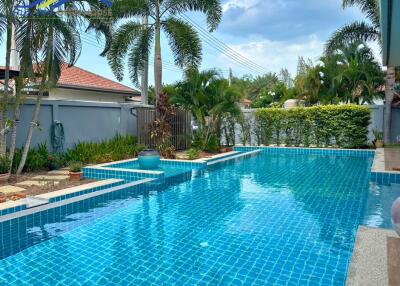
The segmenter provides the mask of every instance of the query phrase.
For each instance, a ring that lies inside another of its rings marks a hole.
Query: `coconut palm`
[[[366,42],[371,41],[380,42],[381,35],[380,24],[380,12],[379,1],[375,0],[343,0],[342,2],[344,8],[355,6],[359,7],[369,21],[367,22],[355,22],[344,26],[337,30],[328,41],[326,47],[326,52],[330,53],[348,43],[359,41]],[[395,67],[389,66],[387,68],[385,87],[385,141],[390,143],[391,121],[391,107],[394,95],[395,75]]]
[[[183,69],[194,68],[200,64],[202,55],[201,42],[198,34],[189,23],[178,17],[179,15],[188,11],[198,11],[206,14],[208,27],[210,31],[215,30],[221,20],[222,14],[221,4],[219,0],[139,0],[135,1],[129,0],[117,0],[113,2],[112,10],[115,22],[122,21],[122,23],[116,31],[111,47],[108,53],[108,60],[112,70],[118,80],[122,80],[124,75],[124,69],[123,62],[126,56],[128,57],[128,62],[130,78],[134,84],[138,85],[139,77],[143,72],[145,68],[145,64],[148,60],[151,48],[154,42],[154,71],[156,98],[162,91],[162,66],[161,43],[161,31],[165,33],[174,56],[175,64]],[[147,16],[149,20],[148,24],[144,24],[136,20],[137,17],[145,17]]]

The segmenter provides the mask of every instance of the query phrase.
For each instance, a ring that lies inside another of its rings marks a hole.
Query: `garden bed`
[[[7,200],[15,200],[23,198],[23,197],[18,198],[18,194],[24,194],[27,196],[32,196],[46,193],[63,189],[71,187],[77,186],[94,182],[93,180],[84,179],[80,181],[72,181],[69,179],[51,180],[39,179],[36,178],[40,177],[47,177],[52,176],[52,172],[42,171],[35,172],[25,173],[17,177],[14,175],[12,175],[8,183],[4,183],[0,184],[0,188],[10,187],[16,187],[21,188],[21,191],[13,193],[4,193],[0,191],[0,197],[7,197]],[[41,182],[40,185],[25,186],[19,184],[27,181],[34,181]],[[63,176],[67,176],[67,174],[63,175],[58,174],[54,174],[54,176]]]

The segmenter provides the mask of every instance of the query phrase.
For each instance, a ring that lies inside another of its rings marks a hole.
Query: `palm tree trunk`
[[[32,120],[30,126],[25,144],[20,162],[17,170],[16,175],[20,175],[25,165],[32,138],[34,130],[37,126],[37,123],[40,111],[42,97],[44,92],[44,88],[46,80],[46,77],[44,73],[43,73],[39,91],[38,96],[36,97],[34,113],[33,112]]]
[[[5,73],[4,86],[4,92],[1,104],[0,125],[0,130],[4,130],[6,127],[6,123],[8,104],[9,91],[10,65],[11,52],[12,30],[12,25],[11,21],[7,21],[7,28],[6,51]],[[1,132],[0,139],[0,155],[5,157],[6,153],[6,132]]]
[[[156,11],[155,36],[155,49],[154,58],[155,56],[154,65],[154,72],[155,84],[156,100],[156,104],[158,103],[159,97],[162,92],[162,68],[161,47],[161,34],[160,13],[160,4],[157,0]]]
[[[13,163],[16,147],[16,141],[18,124],[20,119],[20,107],[22,92],[22,85],[19,84],[19,81],[21,81],[21,79],[16,79],[16,93],[14,105],[14,124],[12,129],[10,146],[9,155],[10,164],[9,171],[11,175]]]
[[[391,121],[392,111],[391,113],[393,99],[394,97],[395,74],[395,67],[391,66],[388,66],[387,69],[386,77],[385,90],[385,128],[384,133],[385,137],[384,141],[387,143],[391,143]]]
[[[145,61],[144,63],[144,67],[142,71],[141,90],[142,103],[147,105],[148,103],[148,61]],[[148,23],[148,18],[147,16],[143,16],[142,19],[142,25],[145,27],[147,27]]]

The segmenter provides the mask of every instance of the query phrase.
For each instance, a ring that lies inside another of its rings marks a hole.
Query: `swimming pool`
[[[164,185],[142,185],[12,221],[1,223],[2,259],[0,263],[0,285],[254,285],[344,285],[358,225],[367,224],[383,227],[390,226],[388,215],[380,210],[390,201],[382,193],[386,187],[400,195],[398,185],[379,186],[370,182],[370,169],[372,161],[370,156],[360,157],[310,154],[285,154],[265,152],[255,156],[228,164],[219,165],[178,176]]]

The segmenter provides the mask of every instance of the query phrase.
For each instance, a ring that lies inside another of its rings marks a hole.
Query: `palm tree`
[[[20,48],[21,62],[22,71],[27,75],[29,74],[33,77],[32,81],[38,88],[38,94],[35,100],[35,106],[30,127],[17,171],[17,175],[21,173],[25,164],[34,130],[38,127],[38,118],[42,99],[44,92],[55,85],[60,77],[62,68],[66,63],[70,66],[76,62],[80,52],[80,38],[73,21],[66,21],[58,16],[54,15],[51,17],[43,17],[39,15],[32,15],[24,20],[19,32],[17,43]]]
[[[384,76],[382,72],[379,64],[374,58],[372,50],[364,44],[360,42],[354,42],[338,50],[335,59],[337,60],[339,73],[334,79],[335,83],[339,86],[340,90],[347,96],[343,98],[345,102],[360,104],[371,104],[375,98],[381,97],[379,90],[383,83]]]
[[[170,102],[174,105],[192,112],[199,126],[198,135],[201,139],[203,144],[202,149],[206,146],[213,137],[219,139],[222,120],[228,116],[238,117],[241,113],[240,108],[237,103],[241,100],[242,96],[235,88],[229,86],[229,82],[225,79],[224,80],[216,69],[203,71],[193,70],[186,71],[185,79],[177,84],[173,92],[170,92]]]
[[[4,86],[4,90],[2,94],[0,116],[0,130],[2,131],[0,137],[0,152],[1,156],[6,156],[6,136],[4,131],[6,123],[7,112],[10,87],[9,83],[10,77],[10,65],[11,51],[12,41],[13,27],[15,26],[16,20],[14,12],[14,0],[5,0],[0,2],[0,43],[2,38],[4,31],[6,35],[6,48],[5,71]]]
[[[344,46],[345,44],[357,41],[367,42],[370,41],[380,42],[381,37],[380,22],[380,8],[377,0],[343,0],[342,3],[344,8],[355,6],[359,7],[369,21],[370,22],[355,22],[344,26],[337,30],[328,41],[326,47],[326,52],[331,53],[337,49]],[[391,139],[390,137],[391,131],[391,107],[394,95],[395,75],[395,67],[388,66],[386,75],[385,90],[385,141],[390,143]]]
[[[138,85],[139,75],[143,73],[145,69],[145,64],[148,60],[152,44],[154,43],[154,71],[156,100],[162,91],[162,67],[161,44],[161,32],[164,31],[169,41],[170,46],[174,56],[175,64],[184,69],[195,68],[200,64],[202,55],[201,42],[198,33],[194,30],[190,24],[178,17],[179,15],[188,11],[197,11],[205,13],[207,17],[207,22],[210,32],[216,29],[222,17],[222,10],[220,0],[140,0],[136,1],[128,0],[117,0],[113,2],[112,10],[115,22],[122,20],[123,22],[119,27],[114,35],[111,47],[107,55],[109,63],[113,72],[118,80],[122,80],[124,75],[124,69],[123,62],[125,57],[128,56],[128,61],[130,78],[134,84]],[[135,21],[134,17],[148,17],[150,23],[146,24]]]

